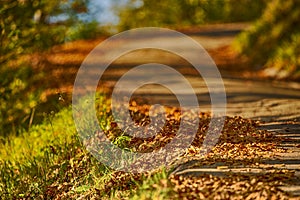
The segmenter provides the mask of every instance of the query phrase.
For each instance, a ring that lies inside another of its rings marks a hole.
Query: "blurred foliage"
[[[0,2],[0,45],[0,63],[2,63],[17,55],[39,49],[44,49],[59,43],[65,42],[64,41],[66,29],[79,22],[79,14],[86,13],[88,0],[62,0],[64,1],[54,0],[50,1],[44,0],[6,0]]]
[[[262,16],[250,29],[242,33],[238,38],[235,45],[236,48],[241,55],[245,55],[251,64],[257,65],[265,68],[264,72],[269,76],[277,78],[286,78],[288,77],[298,79],[300,78],[300,1],[296,0],[273,0],[268,3],[267,7]]]
[[[73,26],[74,27],[69,28],[66,34],[66,41],[72,41],[80,39],[94,39],[98,37],[99,37],[99,35],[105,36],[103,35],[109,35],[109,34],[106,30],[102,29],[99,27],[99,23],[96,21],[94,20],[90,22],[80,22]]]
[[[69,37],[71,40],[80,39],[86,39],[90,37],[95,37],[98,24],[91,22],[84,24],[84,16],[89,15],[88,4],[90,0],[50,0],[5,0],[0,2],[0,78],[1,82],[0,87],[0,135],[5,136],[11,133],[18,133],[21,128],[29,128],[35,115],[36,106],[40,103],[40,91],[36,91],[37,87],[31,87],[38,84],[42,74],[34,74],[32,67],[34,61],[30,57],[21,55],[42,51],[53,46],[65,42]]]
[[[129,0],[127,6],[116,8],[116,12],[120,19],[119,26],[119,30],[126,30],[131,28],[149,26],[169,26],[174,27],[195,25],[207,23],[216,23],[239,22],[254,20],[260,16],[266,4],[264,0],[244,0],[237,2],[234,0],[168,0],[162,1],[140,0]]]
[[[39,91],[32,92],[30,86],[32,84],[39,78],[39,75],[33,73],[32,69],[28,66],[23,63],[19,69],[10,69],[0,68],[0,75],[1,79],[0,92],[1,93],[0,100],[0,135],[5,136],[9,133],[16,133],[20,127],[27,128],[30,126],[32,121],[29,117],[34,116],[35,108],[39,100]]]

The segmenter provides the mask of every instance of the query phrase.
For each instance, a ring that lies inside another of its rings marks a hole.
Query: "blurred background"
[[[150,26],[165,27],[192,34],[207,28],[211,31],[216,27],[226,30],[226,26],[240,25],[233,42],[225,48],[212,52],[212,57],[221,62],[225,60],[229,63],[226,67],[231,68],[232,73],[239,73],[241,69],[246,70],[252,78],[273,79],[279,79],[289,81],[299,81],[300,74],[300,0],[243,0],[239,1],[231,0],[166,0],[162,1],[138,0],[44,0],[1,0],[0,5],[0,99],[0,135],[4,136],[11,133],[17,134],[23,130],[29,129],[31,125],[51,116],[52,111],[56,112],[68,102],[66,93],[70,92],[78,67],[90,50],[102,40],[116,33],[133,28]]]

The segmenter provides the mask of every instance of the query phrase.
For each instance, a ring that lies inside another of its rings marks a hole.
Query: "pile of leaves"
[[[165,191],[166,198],[195,199],[217,198],[221,199],[232,198],[239,199],[243,198],[247,199],[260,198],[283,198],[287,195],[277,187],[285,185],[287,180],[294,176],[294,171],[290,170],[275,170],[266,173],[257,175],[249,174],[232,174],[228,177],[221,177],[205,174],[194,176],[177,175],[172,173],[172,169],[180,168],[186,163],[192,160],[194,164],[188,167],[213,165],[220,162],[224,165],[237,166],[256,166],[266,159],[271,159],[278,152],[286,152],[277,145],[284,139],[276,137],[273,133],[258,129],[259,122],[239,117],[226,117],[224,128],[218,142],[211,152],[204,157],[199,157],[203,141],[212,116],[208,113],[200,113],[199,118],[200,119],[198,131],[190,147],[187,149],[185,154],[177,158],[172,168],[167,170],[168,177],[159,180],[146,188],[146,192],[152,191]],[[106,136],[110,138],[113,142],[121,148],[126,148],[131,151],[142,152],[150,152],[158,149],[170,142],[175,136],[180,124],[181,112],[178,108],[170,107],[166,108],[167,117],[165,125],[159,133],[152,137],[146,139],[131,137],[119,128],[113,118],[110,124],[110,128],[106,132]],[[162,172],[161,170],[144,173],[136,173],[132,174],[118,171],[113,173],[110,180],[105,185],[104,191],[109,193],[118,189],[126,190],[135,188],[136,192],[133,193],[133,197],[137,197],[142,189],[135,185],[142,185],[145,181]],[[129,109],[132,118],[137,125],[146,124],[150,124],[149,105],[139,105],[133,100]],[[107,109],[106,114],[111,116],[111,110]],[[123,137],[122,143],[118,138]]]
[[[235,116],[236,117],[226,117],[225,120],[224,126],[217,144],[207,156],[207,158],[218,159],[236,160],[268,158],[272,157],[274,153],[284,151],[284,150],[275,147],[284,139],[275,136],[275,135],[267,131],[258,129],[259,122]],[[138,135],[137,131],[141,131],[140,129],[126,128],[126,130],[120,129],[117,122],[113,119],[111,110],[107,108],[104,114],[110,116],[111,121],[104,135],[121,148],[125,148],[132,151],[145,153],[160,149],[170,142],[175,137],[181,122],[181,111],[179,108],[171,107],[165,107],[166,113],[166,120],[164,126],[154,136],[151,132],[151,137],[145,138],[133,137],[129,134],[134,131],[136,135]],[[200,155],[201,147],[203,142],[211,120],[211,115],[208,113],[200,113],[199,117],[198,130],[190,146],[183,157],[191,157],[195,158]],[[146,105],[139,105],[134,101],[132,101],[129,110],[132,119],[135,123],[136,126],[144,126],[150,124],[150,118],[149,111],[152,106]],[[99,141],[104,140],[103,135],[99,135]],[[155,128],[150,127],[148,132],[155,131]]]
[[[172,176],[170,177],[170,181],[174,186],[174,190],[177,194],[180,199],[247,199],[245,200],[254,199],[283,199],[287,196],[283,192],[278,189],[277,186],[284,185],[282,181],[289,178],[288,174],[292,172],[289,172],[278,171],[274,174],[269,173],[262,176],[238,175],[233,175],[230,177],[220,177],[209,175],[203,175],[200,177],[194,177]]]

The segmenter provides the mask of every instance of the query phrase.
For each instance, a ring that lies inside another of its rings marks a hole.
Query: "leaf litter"
[[[226,117],[225,124],[218,142],[212,150],[204,157],[199,157],[203,141],[211,119],[210,113],[199,113],[199,127],[195,137],[190,147],[186,149],[185,153],[176,158],[172,166],[167,166],[169,175],[166,180],[162,180],[163,184],[152,184],[148,190],[159,190],[166,187],[171,188],[170,199],[174,198],[187,199],[288,199],[289,195],[277,187],[288,185],[290,180],[295,178],[295,171],[286,169],[273,169],[264,173],[255,174],[247,173],[231,173],[227,176],[215,176],[211,174],[201,174],[196,176],[186,175],[177,175],[171,172],[181,167],[183,169],[187,166],[191,168],[212,166],[218,169],[226,169],[237,166],[259,167],[262,162],[269,159],[274,159],[275,154],[279,152],[284,152],[288,151],[278,146],[285,138],[276,136],[272,133],[265,130],[258,130],[259,121],[255,121],[238,117]],[[126,148],[130,151],[145,153],[153,151],[163,147],[167,144],[175,137],[180,125],[181,111],[179,108],[171,107],[165,107],[166,113],[166,121],[164,127],[154,136],[146,138],[129,137],[126,132],[119,129],[116,122],[111,117],[110,127],[105,133],[107,138],[114,142],[121,136],[130,138],[120,143],[113,143],[122,148]],[[146,177],[150,177],[157,173],[161,172],[161,168],[159,169],[142,173],[127,173],[120,171],[115,171],[107,182],[103,191],[106,193],[115,189],[127,190],[132,188],[136,182],[142,182]],[[145,125],[150,124],[149,105],[139,105],[134,101],[130,101],[129,111],[132,119],[136,125]],[[111,110],[107,110],[101,114],[112,115]],[[103,136],[98,135],[100,142]],[[193,163],[193,165],[185,165],[187,163]]]

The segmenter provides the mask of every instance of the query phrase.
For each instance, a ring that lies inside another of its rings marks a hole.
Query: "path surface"
[[[244,172],[256,174],[263,173],[268,169],[272,168],[287,169],[292,169],[296,170],[296,176],[300,176],[300,83],[267,81],[255,80],[247,80],[235,76],[231,76],[230,72],[220,70],[222,75],[227,97],[227,115],[232,116],[236,115],[261,121],[260,128],[273,132],[279,136],[284,136],[290,139],[282,142],[281,146],[290,150],[288,153],[280,153],[272,160],[257,168],[221,169],[212,167],[208,168],[187,169],[183,168],[176,173],[180,174],[190,173],[197,174],[205,173],[218,174],[224,174],[229,171],[233,173],[242,173]],[[159,62],[173,67],[184,74],[193,87],[197,95],[201,111],[210,111],[210,99],[206,85],[202,78],[198,75],[194,75],[195,71],[184,60],[166,52],[147,50],[131,53],[122,57],[115,62],[112,69],[104,77],[106,83],[112,88],[116,80],[125,72],[133,66],[150,62]],[[205,49],[210,50],[231,44],[235,35],[242,29],[246,27],[245,25],[234,25],[227,27],[220,26],[211,28],[209,26],[200,30],[190,30],[187,34],[202,45]],[[148,85],[137,90],[135,96],[143,96],[150,103],[159,103],[172,106],[178,106],[178,103],[174,95],[167,89],[163,87],[155,85]],[[142,39],[145,40],[150,40],[154,43],[163,41],[165,45],[173,46],[176,42],[176,38],[169,37],[161,38],[157,42],[149,36]],[[289,187],[280,188],[295,195],[300,195],[300,183],[295,182]],[[170,84],[174,84],[175,87],[181,87],[172,77],[164,74],[161,78],[170,80]],[[188,50],[189,46],[180,45],[181,51]],[[160,76],[159,71],[156,76]],[[193,94],[183,94],[188,96]]]
[[[214,59],[222,75],[227,97],[227,115],[232,116],[236,115],[261,121],[260,128],[273,132],[279,136],[284,136],[290,138],[282,143],[282,147],[289,149],[290,151],[286,153],[281,153],[275,158],[255,168],[223,169],[216,166],[212,166],[205,168],[190,169],[184,166],[177,173],[196,173],[224,174],[229,171],[233,173],[245,172],[256,174],[264,173],[269,169],[275,168],[286,169],[295,169],[298,177],[300,170],[300,83],[264,81],[253,76],[249,79],[246,79],[241,72],[246,69],[242,64],[226,65],[229,59],[225,47],[231,44],[234,38],[238,32],[247,27],[245,24],[234,24],[229,26],[220,25],[206,26],[199,28],[186,30],[182,30],[200,44],[207,50]],[[198,99],[201,111],[210,111],[210,97],[205,82],[190,64],[185,60],[170,53],[156,50],[149,49],[132,52],[121,57],[114,62],[104,74],[102,78],[102,84],[109,87],[113,88],[116,82],[122,75],[133,67],[140,64],[151,63],[161,63],[172,67],[182,73],[193,87]],[[58,91],[65,92],[71,94],[72,87],[78,68],[87,55],[102,39],[92,41],[79,41],[56,48],[47,56],[47,73],[51,80],[66,80],[61,82],[56,81],[44,83],[49,89],[45,95],[54,94]],[[138,97],[143,97],[151,104],[157,103],[165,105],[178,106],[178,103],[174,95],[166,88],[156,85],[148,85],[138,89],[134,95]],[[167,80],[169,84],[181,89],[182,93],[188,97],[195,94],[186,93],[184,88],[170,75],[157,72],[155,75],[161,79]],[[143,37],[143,41],[150,41],[153,43],[163,43],[167,46],[173,46],[177,44],[177,39],[173,37],[165,37],[154,40],[149,34],[147,37]],[[300,182],[293,182],[294,187],[281,188],[296,195],[300,195]],[[188,51],[189,46],[183,43],[179,47],[179,51]],[[120,41],[114,46],[121,48],[125,41]],[[92,71],[92,75],[96,74]],[[138,42],[134,40],[131,42]]]

